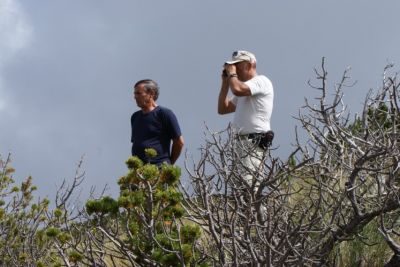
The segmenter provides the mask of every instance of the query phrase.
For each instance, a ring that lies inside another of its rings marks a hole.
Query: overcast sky
[[[285,160],[291,150],[296,122],[293,118],[304,103],[304,98],[313,98],[316,93],[306,83],[315,76],[312,68],[320,66],[321,58],[325,56],[329,82],[338,82],[345,68],[351,66],[351,76],[358,83],[346,91],[345,100],[352,112],[358,112],[367,90],[379,88],[384,66],[391,62],[398,64],[400,60],[399,45],[400,41],[398,17],[400,0],[365,1],[361,0],[249,1],[230,0],[226,1],[207,0],[197,1],[75,0],[0,0],[0,153],[3,159],[11,152],[16,173],[14,178],[19,182],[28,175],[32,175],[40,195],[53,196],[55,190],[64,178],[69,179],[73,177],[77,163],[83,154],[86,178],[83,188],[84,194],[94,185],[99,191],[108,183],[110,195],[116,196],[118,192],[117,179],[126,173],[125,161],[130,155],[130,116],[137,108],[132,96],[132,86],[138,79],[149,78],[157,80],[161,89],[159,104],[171,108],[178,117],[186,143],[185,148],[190,155],[199,156],[198,148],[203,144],[205,124],[214,131],[223,130],[233,117],[217,115],[216,106],[220,83],[221,67],[235,49],[251,50],[256,55],[258,72],[269,77],[274,85],[275,96],[272,127],[276,134],[274,145],[280,147],[273,153]],[[177,163],[183,167],[184,156]]]

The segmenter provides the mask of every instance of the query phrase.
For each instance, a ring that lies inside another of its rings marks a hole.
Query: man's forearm
[[[251,93],[250,89],[245,83],[240,81],[237,77],[235,77],[230,79],[229,80],[229,86],[231,89],[232,93],[236,96],[247,96],[251,95]]]
[[[227,82],[226,81],[222,82],[222,83],[219,95],[218,102],[218,113],[220,114],[224,114],[228,113],[229,101],[227,95],[228,97],[229,86]]]
[[[179,157],[181,153],[182,149],[184,145],[183,137],[181,135],[180,137],[174,140],[173,141],[171,151],[171,164],[175,164],[175,163]]]

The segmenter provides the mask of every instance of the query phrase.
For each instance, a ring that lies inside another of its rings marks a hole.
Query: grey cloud
[[[354,111],[361,103],[360,97],[371,87],[379,85],[380,74],[388,59],[399,62],[397,47],[400,38],[392,33],[397,31],[396,11],[400,4],[394,0],[386,3],[392,7],[388,10],[380,3],[358,3],[341,0],[330,3],[315,0],[289,3],[261,1],[243,6],[242,1],[216,1],[210,0],[192,3],[185,1],[87,1],[29,1],[3,0],[8,6],[21,6],[20,21],[24,21],[27,31],[23,31],[14,24],[5,23],[0,15],[0,34],[13,33],[16,39],[0,46],[7,54],[7,60],[0,64],[0,120],[8,125],[0,131],[0,151],[2,155],[12,152],[18,180],[31,174],[41,193],[52,194],[55,184],[73,175],[76,163],[84,153],[86,174],[85,191],[93,185],[100,187],[110,184],[110,194],[118,194],[117,180],[125,171],[124,161],[130,154],[130,141],[129,116],[137,109],[132,98],[132,86],[137,79],[150,78],[157,80],[161,88],[159,103],[173,109],[180,121],[186,142],[185,150],[196,156],[203,141],[204,122],[214,131],[226,128],[231,116],[217,116],[216,105],[219,88],[221,66],[234,49],[248,49],[256,54],[258,61],[258,71],[270,77],[275,87],[275,106],[272,119],[272,126],[276,133],[277,155],[284,158],[290,152],[295,122],[292,117],[303,103],[304,97],[312,98],[314,93],[305,83],[314,75],[313,68],[319,65],[322,56],[326,56],[330,82],[337,80],[348,65],[352,66],[352,75],[359,83],[347,91],[345,99]],[[183,156],[178,163],[183,166]]]

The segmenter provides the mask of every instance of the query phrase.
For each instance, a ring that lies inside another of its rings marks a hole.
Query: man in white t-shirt
[[[241,149],[242,159],[242,163],[254,173],[262,170],[262,159],[265,149],[270,143],[263,145],[259,145],[266,133],[274,135],[271,131],[270,121],[273,107],[273,99],[274,95],[272,83],[266,76],[257,74],[256,69],[256,58],[251,52],[245,51],[235,51],[232,55],[232,60],[225,62],[222,78],[222,82],[218,102],[218,113],[223,114],[234,113],[233,125],[239,136],[240,143],[244,143],[245,148]],[[250,186],[258,187],[260,181],[257,180],[255,175],[247,174],[244,178]],[[229,89],[234,97],[228,97]]]

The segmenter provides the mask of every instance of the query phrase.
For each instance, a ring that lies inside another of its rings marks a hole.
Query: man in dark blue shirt
[[[138,106],[141,110],[134,113],[131,118],[132,136],[131,135],[132,149],[132,155],[137,156],[144,162],[160,165],[164,162],[170,164],[174,164],[178,158],[183,148],[184,142],[178,122],[175,115],[170,109],[157,105],[156,101],[159,94],[159,88],[156,82],[149,79],[137,81],[134,87],[134,97]],[[157,151],[157,156],[150,159],[146,157],[144,150],[151,147]]]

